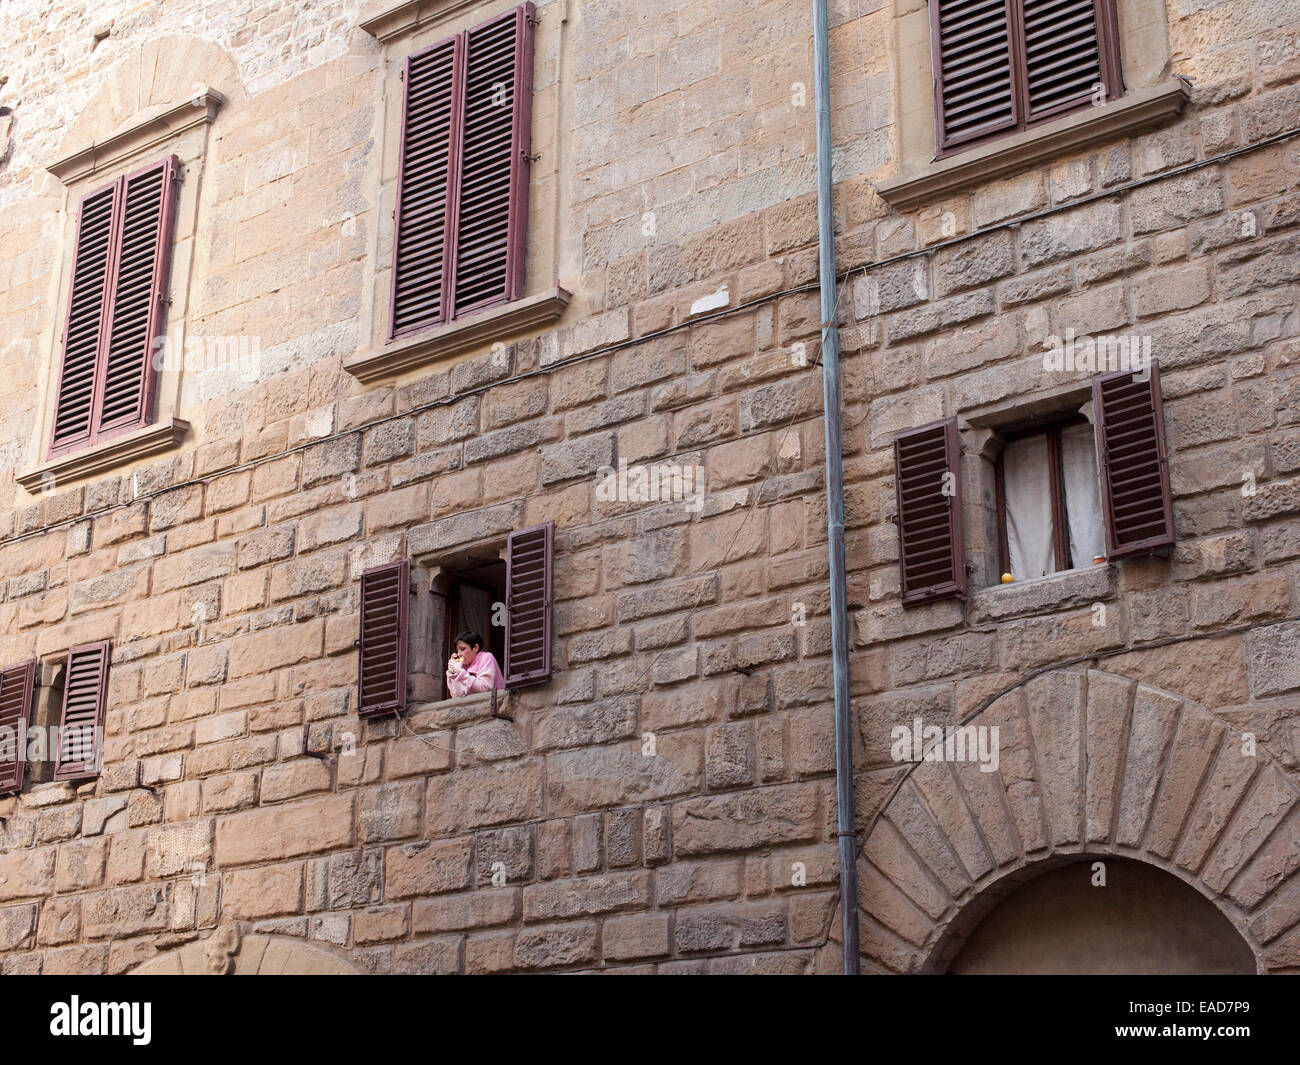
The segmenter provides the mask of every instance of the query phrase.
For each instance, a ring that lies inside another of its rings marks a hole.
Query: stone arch
[[[242,936],[233,924],[218,929],[212,936],[160,954],[130,970],[132,975],[358,975],[363,972],[345,958],[318,945],[289,937],[260,935]]]
[[[1000,696],[965,724],[999,727],[998,770],[985,773],[972,761],[910,763],[876,816],[860,828],[859,887],[863,965],[882,971],[918,972],[939,970],[977,920],[1004,896],[1049,865],[1085,855],[1113,855],[1152,864],[1186,882],[1213,903],[1251,947],[1260,971],[1300,970],[1300,795],[1293,780],[1263,746],[1253,757],[1242,754],[1242,735],[1219,717],[1181,695],[1102,670],[1074,667],[1046,672]]]
[[[112,66],[62,138],[59,158],[101,141],[152,116],[179,105],[209,87],[217,90],[231,103],[245,96],[239,69],[227,51],[215,42],[186,36],[166,35],[136,45]]]

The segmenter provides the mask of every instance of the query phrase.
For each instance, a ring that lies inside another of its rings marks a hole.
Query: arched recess
[[[1260,971],[1300,971],[1300,794],[1293,780],[1264,747],[1251,748],[1227,722],[1180,695],[1101,670],[1070,668],[1048,672],[1003,695],[965,724],[999,729],[997,769],[983,773],[978,762],[933,761],[908,764],[874,820],[860,825],[859,888],[862,958],[866,972],[942,972],[974,924],[1012,891],[1044,870],[1085,855],[1112,856],[1144,862],[1183,881],[1212,903],[1250,947]],[[817,967],[824,972],[838,967],[838,918]]]
[[[345,958],[315,944],[287,937],[259,935],[242,936],[235,925],[227,925],[220,928],[209,937],[160,954],[132,969],[131,975],[361,975],[362,971]]]
[[[216,42],[187,36],[165,35],[136,45],[114,64],[91,94],[85,107],[70,124],[61,141],[60,158],[94,144],[102,143],[127,128],[138,125],[153,115],[171,109],[209,88],[219,90],[228,106],[245,98],[240,72],[232,56]]]
[[[989,887],[952,921],[927,960],[928,971],[967,974],[1153,974],[1249,974],[1258,971],[1254,950],[1215,905],[1181,879],[1144,862],[1107,855],[1088,855],[1069,860],[1036,862],[1027,869],[1036,875],[1026,881],[1015,873]],[[1008,878],[1015,886],[1007,891]]]

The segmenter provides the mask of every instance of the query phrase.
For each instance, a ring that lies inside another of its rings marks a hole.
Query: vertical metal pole
[[[855,815],[844,526],[844,508],[837,288],[834,235],[828,24],[826,0],[813,0],[814,56],[822,376],[823,380],[827,495],[836,758],[836,794],[844,975],[860,973],[858,922]]]

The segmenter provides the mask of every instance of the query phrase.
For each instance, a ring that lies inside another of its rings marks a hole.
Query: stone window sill
[[[422,723],[444,728],[494,719],[514,720],[511,690],[477,693],[458,698],[431,702],[412,703],[408,710],[408,716],[412,723]],[[373,719],[381,722],[385,718],[380,715]]]
[[[77,452],[59,456],[16,475],[16,482],[33,495],[47,487],[61,488],[70,482],[103,474],[132,462],[177,448],[191,427],[189,422],[172,417]]]
[[[1111,564],[1099,564],[995,586],[974,592],[970,597],[969,619],[971,623],[996,622],[1088,604],[1113,597],[1115,587],[1115,567]]]
[[[1041,163],[1096,142],[1130,134],[1167,121],[1181,114],[1190,94],[1186,84],[1176,79],[1152,87],[1132,90],[1125,96],[1101,107],[1090,107],[1054,121],[948,158],[921,168],[905,168],[902,174],[877,186],[882,197],[896,209],[904,211],[919,207],[963,188]]]
[[[564,314],[572,294],[563,288],[557,287],[437,328],[425,334],[400,340],[345,360],[343,369],[363,383],[369,383],[398,375],[411,370],[428,367],[465,351],[557,321]]]

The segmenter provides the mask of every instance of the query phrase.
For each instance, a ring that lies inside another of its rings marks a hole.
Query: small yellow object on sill
[[[1107,561],[1107,557],[1102,555],[1094,556],[1093,563],[1094,565],[1098,565],[1103,564]]]
[[[1006,584],[1012,583],[1014,579],[1011,573],[1003,573],[1001,577],[1001,583]]]

